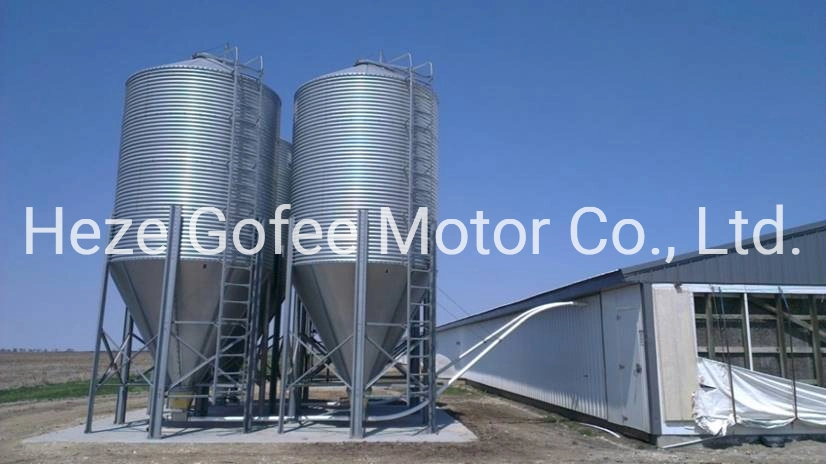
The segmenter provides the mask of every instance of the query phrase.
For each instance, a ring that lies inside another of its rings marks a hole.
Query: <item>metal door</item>
[[[642,315],[639,286],[632,286],[603,293],[604,329],[608,409],[608,421],[643,431],[650,431],[647,392]]]

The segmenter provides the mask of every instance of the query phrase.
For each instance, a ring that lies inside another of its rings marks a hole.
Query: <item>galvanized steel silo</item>
[[[151,340],[158,332],[164,255],[148,255],[138,248],[138,225],[146,219],[155,218],[166,224],[170,205],[182,205],[183,237],[177,283],[175,310],[175,320],[213,321],[219,305],[222,273],[221,255],[205,256],[194,249],[187,234],[190,216],[199,207],[213,207],[227,213],[231,156],[242,154],[250,159],[257,159],[257,174],[246,180],[246,192],[256,191],[255,208],[262,219],[272,217],[275,204],[275,149],[279,134],[280,98],[270,89],[259,85],[258,76],[241,72],[237,87],[231,63],[210,55],[196,53],[191,60],[145,69],[127,79],[114,218],[132,220],[134,224],[120,240],[119,248],[133,248],[135,254],[110,256],[112,277],[145,340]],[[168,372],[170,382],[175,382],[200,364],[201,358],[194,350],[207,357],[215,353],[216,335],[214,326],[193,324],[176,326],[176,337],[170,340]],[[225,225],[209,212],[198,220],[197,239],[203,248],[212,249],[218,246],[218,237],[208,235],[209,231],[224,231]],[[273,270],[273,239],[268,235],[263,254],[263,280],[271,279]],[[206,366],[180,385],[185,391],[203,378]],[[245,227],[240,240],[248,249],[253,247],[253,227]],[[148,247],[163,247],[165,241],[146,240]],[[232,247],[232,236],[227,236],[227,244]]]
[[[389,207],[400,230],[408,230],[408,207],[428,206],[431,225],[435,221],[437,176],[437,100],[431,86],[411,78],[408,73],[383,63],[359,61],[352,67],[316,78],[300,87],[295,96],[292,208],[295,220],[314,219],[321,225],[324,237],[320,239],[303,239],[301,243],[307,250],[320,245],[320,251],[312,255],[295,254],[295,285],[326,347],[330,349],[344,343],[339,351],[331,356],[339,374],[349,383],[352,372],[351,342],[345,340],[353,333],[354,255],[342,256],[331,251],[326,241],[327,228],[335,219],[349,219],[357,223],[357,209],[368,208],[370,212],[370,243],[367,285],[368,337],[391,353],[404,332],[399,326],[405,317],[407,281],[406,259],[391,238],[387,255],[380,253],[380,208]],[[365,375],[369,380],[390,361],[368,342],[365,351]],[[427,126],[429,130],[411,130],[411,99],[417,126]],[[355,239],[335,241],[341,249],[355,244]],[[412,159],[413,166],[412,189],[407,171]],[[412,246],[418,254],[419,235]]]

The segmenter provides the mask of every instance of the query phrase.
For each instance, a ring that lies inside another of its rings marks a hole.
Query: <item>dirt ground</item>
[[[781,462],[826,463],[826,443],[811,441],[792,442],[781,449],[772,449],[755,443],[719,449],[695,448],[666,451],[632,439],[616,439],[600,431],[585,427],[558,416],[463,386],[442,397],[442,405],[478,436],[477,442],[458,444],[392,444],[382,443],[243,445],[207,444],[23,444],[22,439],[82,423],[87,408],[85,399],[9,403],[0,405],[0,463],[41,462],[45,463],[76,462],[96,463],[131,462],[307,463],[326,462],[346,463],[395,462],[436,463],[521,462],[594,462],[637,463],[683,462],[694,463],[748,463]],[[0,388],[6,388],[87,379],[91,360],[91,353],[0,353]],[[114,396],[99,397],[96,413],[110,417],[114,409]],[[130,409],[145,406],[146,396],[130,398]]]
[[[92,363],[92,352],[40,352],[24,353],[0,352],[0,390],[14,388],[82,380],[89,380]],[[145,369],[151,366],[151,361],[147,353],[140,353],[133,361],[133,367],[141,369]],[[103,353],[100,363],[102,369],[107,367],[109,361],[107,356]]]
[[[826,459],[826,444],[813,441],[789,442],[784,449],[772,449],[755,443],[722,449],[697,448],[665,451],[631,439],[618,439],[521,404],[472,390],[463,390],[442,398],[445,406],[479,437],[477,442],[458,444],[389,444],[381,443],[245,445],[205,444],[33,444],[20,443],[23,438],[81,423],[85,413],[85,399],[37,402],[25,402],[0,405],[0,463],[38,462],[49,463],[71,462],[98,463],[190,462],[245,463],[310,463],[325,462],[348,463],[394,462],[437,463],[517,462],[593,462],[638,463],[684,462],[691,463],[751,463],[780,462],[823,463]],[[110,415],[115,405],[111,396],[98,401],[97,413]],[[145,403],[145,398],[134,398],[132,408]]]

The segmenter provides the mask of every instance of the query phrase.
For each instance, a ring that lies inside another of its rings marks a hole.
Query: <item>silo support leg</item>
[[[353,374],[351,380],[352,387],[351,392],[351,438],[364,438],[364,425],[365,403],[364,392],[365,388],[364,379],[364,355],[366,335],[366,289],[369,237],[369,222],[367,210],[363,209],[358,211],[358,237],[356,253],[355,292],[355,306],[353,350]]]
[[[262,313],[261,294],[261,276],[263,264],[256,257],[254,268],[254,276],[252,280],[253,286],[252,294],[253,296],[249,310],[248,319],[248,325],[247,369],[244,399],[243,420],[243,428],[245,433],[251,432],[255,413],[254,409],[256,376],[260,361],[259,354],[260,345],[258,339]],[[266,344],[266,334],[263,339]]]
[[[294,342],[300,338],[299,333],[302,322],[303,314],[301,303],[298,298],[297,291],[292,294],[291,312],[292,316],[290,327],[291,337],[291,344],[289,354],[291,358],[290,365],[291,376],[290,377],[290,384],[294,386],[290,388],[288,408],[288,416],[294,420],[297,420],[298,402],[299,388],[293,385],[296,381],[301,374],[299,360],[300,343]]]
[[[270,314],[270,297],[271,299],[270,285],[264,285],[266,290],[261,318],[261,340],[258,351],[258,357],[256,360],[260,374],[258,397],[258,402],[256,412],[257,416],[263,416],[265,411],[267,395],[266,389],[267,385],[268,371],[267,365],[268,357]]]
[[[92,370],[89,390],[86,423],[84,433],[91,433],[92,429],[92,423],[94,412],[94,404],[97,391],[98,373],[100,358],[101,340],[103,336],[103,326],[105,315],[106,299],[108,287],[109,273],[109,262],[108,255],[105,259],[101,289],[98,320]]]
[[[275,414],[277,407],[277,394],[278,380],[280,376],[279,359],[279,344],[281,328],[280,320],[282,312],[280,306],[280,297],[278,297],[275,311],[273,319],[272,348],[270,354],[270,367],[269,390],[269,414]]]
[[[169,344],[174,306],[176,282],[181,240],[181,208],[173,205],[170,210],[168,239],[161,300],[161,311],[159,323],[159,331],[156,343],[155,363],[153,379],[152,395],[150,401],[149,438],[154,439],[162,439],[162,426],[164,403],[166,392],[166,384]]]
[[[278,434],[283,433],[285,417],[287,386],[289,382],[289,358],[291,335],[291,322],[295,308],[293,307],[292,288],[292,279],[294,248],[292,241],[292,233],[295,223],[294,217],[290,216],[287,233],[285,283],[284,289],[285,293],[284,305],[286,309],[281,315],[282,321],[281,328],[282,336],[280,352],[281,357],[280,368],[280,388],[278,413],[279,417]],[[277,346],[277,338],[274,342],[274,346]]]

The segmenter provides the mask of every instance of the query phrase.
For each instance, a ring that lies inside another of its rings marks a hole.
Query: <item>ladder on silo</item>
[[[406,255],[407,274],[406,345],[405,349],[408,363],[407,376],[407,402],[412,405],[425,400],[435,404],[435,352],[436,280],[434,231],[435,211],[428,211],[428,227],[425,231],[428,235],[428,254],[419,254],[421,235],[414,242]],[[407,169],[409,193],[407,219],[407,231],[411,227],[419,206],[434,204],[431,197],[436,183],[421,185],[421,180],[435,175],[435,169],[428,156],[428,143],[435,139],[435,122],[429,112],[419,109],[420,103],[427,107],[432,96],[429,92],[416,93],[416,86],[421,78],[408,53],[407,79],[409,103],[408,132],[408,162]],[[429,413],[426,422],[436,424]],[[432,77],[432,69],[429,77],[425,75],[425,79]]]
[[[230,116],[231,137],[228,165],[228,181],[225,230],[226,244],[222,257],[221,286],[217,315],[215,319],[216,351],[213,360],[213,372],[211,394],[213,403],[231,397],[237,398],[250,396],[248,386],[255,381],[256,345],[260,292],[260,254],[246,255],[237,250],[233,242],[233,232],[238,222],[244,219],[259,219],[257,214],[258,192],[258,166],[260,151],[263,110],[263,65],[258,69],[257,94],[250,103],[243,87],[243,70],[247,66],[239,62],[237,47],[232,64],[233,86],[233,110]],[[254,231],[249,244],[243,244],[248,247],[257,243],[258,237]],[[251,105],[257,105],[257,113],[249,111]],[[248,114],[256,114],[254,120],[248,120]]]

